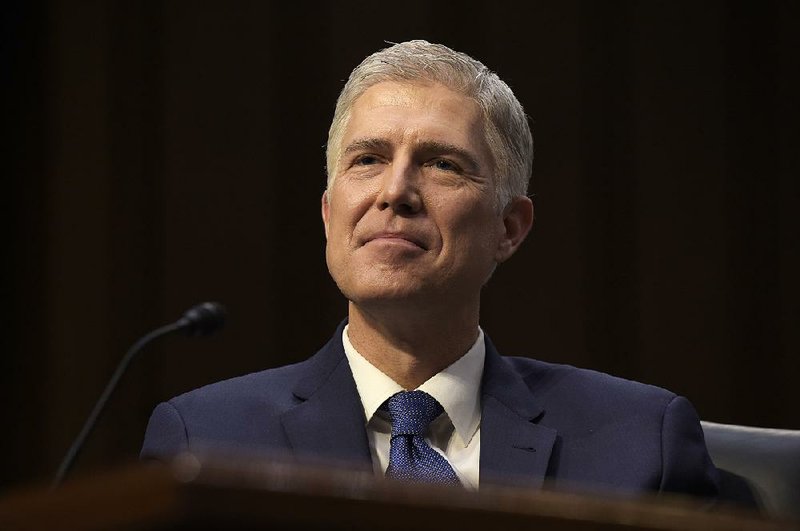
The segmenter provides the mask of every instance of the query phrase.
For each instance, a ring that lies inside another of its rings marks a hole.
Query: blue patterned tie
[[[440,483],[461,485],[453,469],[446,459],[427,444],[424,437],[430,423],[443,412],[443,408],[433,397],[422,391],[398,392],[384,403],[390,414],[392,427],[389,462],[385,477],[415,482]]]

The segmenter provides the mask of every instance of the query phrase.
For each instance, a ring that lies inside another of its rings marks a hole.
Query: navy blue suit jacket
[[[539,488],[547,478],[550,486],[634,493],[645,491],[672,491],[704,496],[717,495],[717,471],[709,458],[696,412],[686,399],[658,388],[583,369],[522,358],[501,357],[487,337],[481,400],[480,484],[511,484]],[[149,421],[141,456],[165,460],[182,451],[216,448],[264,451],[371,466],[371,458],[365,426],[365,416],[342,345],[342,325],[319,353],[300,363],[227,380],[200,388],[158,405]]]

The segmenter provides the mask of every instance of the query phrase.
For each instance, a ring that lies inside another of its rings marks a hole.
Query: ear
[[[495,258],[498,264],[503,262],[512,256],[516,251],[532,228],[534,219],[534,209],[533,204],[530,198],[525,196],[519,196],[512,199],[503,212],[503,233],[500,240]]]
[[[322,193],[321,202],[321,213],[324,226],[324,230],[326,239],[327,241],[328,235],[329,222],[330,212],[330,208],[328,195],[328,191],[326,190]]]

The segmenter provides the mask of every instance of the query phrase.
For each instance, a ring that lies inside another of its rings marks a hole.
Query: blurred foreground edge
[[[370,529],[461,530],[530,530],[643,529],[664,530],[774,530],[797,529],[797,523],[762,519],[751,513],[724,508],[704,509],[702,502],[683,498],[649,497],[635,500],[549,491],[532,491],[502,487],[483,488],[478,493],[450,487],[407,485],[382,480],[363,470],[313,467],[262,460],[223,460],[184,454],[171,465],[139,464],[73,480],[54,491],[32,488],[11,493],[0,499],[0,530],[56,529],[69,530],[271,529],[302,530]]]

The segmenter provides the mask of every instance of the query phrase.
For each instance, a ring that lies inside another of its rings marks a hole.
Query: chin
[[[340,285],[340,290],[347,299],[352,302],[361,305],[373,305],[405,303],[422,300],[427,290],[416,289],[406,286],[387,286],[360,286],[354,289],[342,288]]]
[[[432,291],[416,279],[412,282],[407,279],[401,279],[393,278],[389,275],[378,275],[372,278],[348,279],[336,283],[343,295],[351,302],[364,305],[390,303],[390,304],[408,302],[421,299]]]

